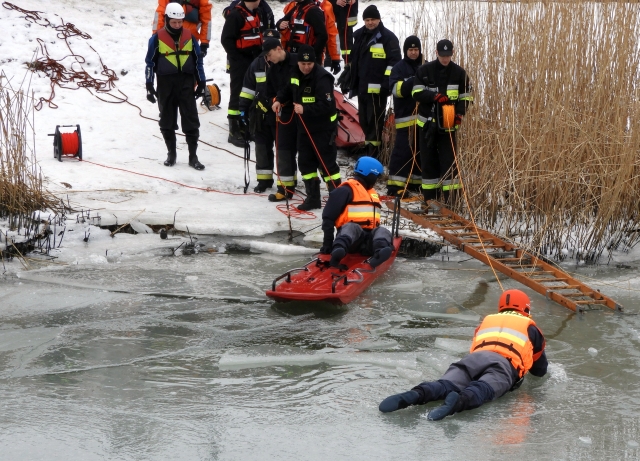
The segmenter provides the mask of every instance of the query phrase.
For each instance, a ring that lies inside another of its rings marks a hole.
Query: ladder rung
[[[582,297],[580,296],[590,297],[595,293],[593,292],[589,292],[585,293],[581,292],[579,293],[562,293],[561,295],[565,297]]]
[[[542,267],[542,265],[538,264],[514,264],[512,265],[507,265],[511,268],[529,268]]]
[[[518,261],[529,260],[532,258],[529,256],[524,256],[521,258],[495,258],[499,261]]]
[[[576,300],[578,301],[573,301],[574,303],[579,304],[605,304],[608,302],[605,300]]]
[[[549,278],[545,279],[530,279],[538,283],[545,282],[554,282],[565,281],[568,279],[566,278]]]
[[[553,271],[543,271],[545,270],[537,271],[533,271],[529,270],[531,271],[518,271],[519,273],[524,274],[531,275],[529,276],[547,275],[551,274],[553,275],[556,273]]]
[[[572,289],[576,289],[582,287],[579,285],[559,285],[555,286],[544,286],[549,290],[561,290]],[[563,293],[558,293],[561,294]]]
[[[483,249],[500,248],[504,248],[508,245],[504,244],[493,244],[489,245],[485,245],[481,246],[475,245],[469,245],[472,246],[478,249]],[[500,259],[496,257],[496,261],[500,261]]]

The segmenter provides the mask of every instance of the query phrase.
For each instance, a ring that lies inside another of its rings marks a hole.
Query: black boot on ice
[[[166,146],[168,151],[167,158],[164,162],[164,166],[174,166],[176,162],[177,153],[176,148],[176,138],[175,131],[171,130],[161,130],[162,135]]]
[[[390,396],[385,399],[380,403],[379,408],[380,411],[386,413],[395,411],[401,409],[407,408],[408,406],[417,405],[420,399],[418,392],[412,390],[403,393]]]

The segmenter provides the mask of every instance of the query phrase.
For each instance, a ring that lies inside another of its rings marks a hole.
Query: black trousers
[[[291,117],[293,116],[292,109],[282,112],[281,119],[284,123],[278,123],[271,126],[273,136],[276,141],[276,161],[278,176],[277,186],[293,189],[296,185],[297,171],[296,153],[297,151],[297,132],[296,121]]]
[[[387,96],[382,97],[380,94],[369,94],[365,95],[358,95],[358,100],[359,122],[365,136],[365,144],[374,148],[370,148],[369,153],[372,157],[377,158],[382,138],[382,132],[384,127],[385,115],[387,100]]]
[[[273,183],[274,157],[274,133],[272,133],[271,127],[265,125],[262,130],[256,131],[255,136],[256,177],[258,181]]]
[[[421,160],[419,151],[416,154],[415,165],[411,144],[419,144],[420,131],[414,135],[414,130],[409,128],[401,128],[396,130],[396,135],[394,147],[391,154],[388,169],[389,173],[387,187],[399,190],[404,188],[411,184],[415,184],[420,185],[422,181],[421,172]],[[415,136],[415,139],[410,139],[410,136]]]
[[[183,73],[157,76],[157,91],[158,105],[160,109],[160,117],[159,124],[161,131],[173,131],[178,129],[178,111],[180,114],[181,123],[183,134],[198,137],[200,124],[198,114],[196,102],[194,95],[195,76]]]
[[[252,61],[251,57],[229,59],[230,88],[229,91],[228,118],[239,118],[240,113],[239,106],[239,97],[243,84],[244,76]]]
[[[455,162],[454,152],[457,148],[455,132],[440,132],[434,122],[427,121],[421,131],[420,142],[420,148],[422,172],[422,189],[426,199],[435,199],[441,189],[446,192],[451,189],[453,184],[457,186],[457,179],[458,174]]]
[[[298,127],[297,140],[297,148],[299,155],[299,167],[303,180],[308,180],[318,177],[318,171],[325,182],[335,181],[340,178],[340,169],[336,162],[337,154],[337,149],[335,143],[335,129],[321,131],[311,133],[311,139],[303,127]]]
[[[339,35],[341,56],[345,63],[349,63],[351,57],[349,52],[352,48],[353,44],[353,25],[349,26],[349,18],[351,18],[351,22],[357,22],[358,10],[358,1],[354,4],[343,7],[336,5],[333,8],[335,18]]]

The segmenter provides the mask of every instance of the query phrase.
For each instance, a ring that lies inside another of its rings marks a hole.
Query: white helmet
[[[169,17],[171,19],[184,19],[185,15],[183,8],[180,4],[176,3],[170,3],[166,6],[165,11],[165,15]]]

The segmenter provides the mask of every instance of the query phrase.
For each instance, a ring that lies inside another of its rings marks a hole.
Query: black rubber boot
[[[292,191],[287,191],[285,197],[285,190],[282,186],[278,186],[277,188],[277,192],[274,194],[270,194],[267,199],[271,202],[280,202],[285,200],[286,198],[290,199],[294,196]]]
[[[384,262],[389,259],[393,251],[392,247],[387,247],[382,249],[376,250],[373,256],[369,260],[369,264],[374,268],[378,266]]]
[[[171,130],[161,130],[161,133],[165,142],[168,151],[167,154],[167,158],[164,162],[164,166],[174,166],[176,162],[177,155],[176,144],[176,136],[175,131]]]
[[[240,121],[236,118],[229,118],[229,129],[228,142],[234,145],[234,146],[244,148],[245,144],[244,134],[240,128]]]
[[[330,266],[333,267],[338,268],[342,270],[347,266],[340,264],[340,261],[346,256],[347,252],[343,247],[339,246],[335,246],[331,253]]]
[[[335,180],[331,180],[331,178],[326,184],[328,192],[330,193],[343,183],[342,182],[340,178],[339,178]]]
[[[314,209],[320,209],[321,207],[320,185],[320,181],[317,177],[309,180],[304,180],[307,196],[303,203],[296,207],[302,211],[306,211]]]
[[[460,395],[455,392],[450,392],[445,399],[444,403],[440,406],[430,411],[427,416],[427,419],[433,421],[438,421],[443,419],[447,416],[454,414]]]
[[[439,189],[426,189],[422,188],[422,194],[425,202],[429,200],[436,200],[438,193]]]
[[[420,403],[420,396],[417,392],[412,390],[403,393],[390,396],[385,399],[380,403],[379,408],[380,411],[385,413],[392,412],[397,410],[406,408],[409,406],[416,405]]]
[[[255,193],[262,193],[273,186],[274,181],[272,180],[269,181],[265,180],[258,180],[258,183],[254,189],[253,189]]]
[[[186,136],[187,143],[189,152],[189,166],[197,170],[202,170],[206,167],[199,162],[197,154],[198,138],[197,136]]]

